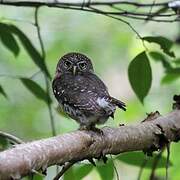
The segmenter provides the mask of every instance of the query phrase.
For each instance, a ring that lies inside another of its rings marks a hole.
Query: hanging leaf
[[[20,49],[16,40],[11,32],[9,27],[6,24],[0,23],[0,39],[6,48],[11,51],[14,55],[15,57],[19,54],[20,50]]]
[[[164,37],[160,36],[146,36],[148,37],[143,37],[143,41],[144,40],[150,43],[155,43],[159,45],[160,45],[160,46],[163,51],[163,52],[172,57],[176,57],[175,56],[174,52],[170,51],[171,48],[173,44],[173,41],[170,40]]]
[[[121,161],[130,165],[132,165],[136,166],[141,167],[143,162],[144,162],[145,158],[145,156],[143,152],[131,152],[129,153],[124,153],[118,156],[117,155],[117,159]],[[154,160],[154,158],[158,155],[153,155],[153,157],[147,157],[148,159],[147,158],[147,163],[145,167],[146,168],[150,168],[151,170]],[[158,163],[158,164],[157,168],[165,168],[166,166],[166,157],[162,156]],[[171,161],[169,165],[172,166],[172,162]]]
[[[76,166],[75,166],[74,170],[74,174],[77,180],[81,180],[82,179],[90,173],[93,168],[94,167],[90,164],[85,164],[83,165],[78,166],[80,165]]]
[[[178,74],[166,74],[161,80],[161,84],[168,84],[173,82],[179,79],[180,75]]]
[[[147,95],[150,89],[152,81],[152,75],[151,68],[148,57],[147,56],[145,52],[141,52],[143,53],[138,54],[131,62],[129,65],[128,70],[128,74],[130,83],[132,88],[139,99],[143,104],[144,99]]]
[[[114,162],[110,161],[106,164],[104,164],[100,166],[99,164],[97,167],[96,166],[98,172],[100,175],[102,180],[113,180],[114,174],[114,170],[113,163]]]
[[[6,99],[7,97],[7,95],[1,85],[0,86],[0,94],[2,94]]]
[[[165,69],[171,69],[172,67],[170,63],[162,53],[155,51],[151,51],[149,54],[154,60],[159,61],[160,61]]]
[[[50,74],[44,61],[44,60],[39,52],[38,52],[29,39],[20,29],[13,25],[9,25],[9,27],[11,30],[11,32],[17,36],[25,49],[29,55],[32,59],[35,64],[44,72],[45,72],[48,77],[51,78]]]
[[[45,101],[47,103],[49,103],[50,102],[51,104],[51,99],[47,99],[49,98],[48,95],[44,90],[45,89],[41,89],[43,88],[37,84],[37,83],[30,79],[26,78],[20,78],[21,81],[26,88],[39,99]]]

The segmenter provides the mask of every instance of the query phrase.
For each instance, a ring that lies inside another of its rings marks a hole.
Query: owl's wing
[[[93,81],[91,83],[96,87],[94,91],[98,93],[98,97],[100,101],[97,102],[102,102],[105,104],[103,105],[108,104],[107,106],[111,109],[111,105],[114,105],[125,111],[126,111],[126,107],[125,103],[115,98],[110,96],[108,92],[108,90],[106,86],[100,78],[94,74],[91,74],[87,77]]]
[[[72,79],[72,77],[65,76],[54,80],[52,85],[54,94],[60,104],[64,104],[65,103],[76,108],[85,112],[91,112],[100,114],[104,113],[102,107],[101,108],[96,100],[100,97],[109,96],[108,93],[106,86],[104,84],[96,75],[92,74],[86,74],[88,75],[78,76],[74,79]]]

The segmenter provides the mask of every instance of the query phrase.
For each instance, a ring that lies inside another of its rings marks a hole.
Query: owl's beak
[[[73,66],[73,75],[76,75],[77,66]]]

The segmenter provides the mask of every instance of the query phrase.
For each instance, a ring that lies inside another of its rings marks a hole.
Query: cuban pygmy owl
[[[126,111],[125,103],[114,98],[109,95],[107,88],[103,82],[98,76],[94,74],[93,66],[91,60],[86,56],[82,54],[73,52],[65,55],[60,59],[57,65],[56,72],[54,79],[52,84],[53,92],[59,104],[63,111],[80,124],[80,129],[94,129],[96,124],[102,124],[106,122],[109,117],[114,117],[114,113],[116,109],[116,106]]]

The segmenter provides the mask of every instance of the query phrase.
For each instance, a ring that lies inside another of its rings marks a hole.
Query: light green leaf
[[[150,43],[155,43],[159,45],[160,45],[160,46],[163,51],[163,52],[172,57],[176,57],[175,56],[174,52],[170,51],[171,48],[173,44],[173,41],[170,40],[164,37],[160,36],[146,36],[148,37],[143,37],[143,41],[144,40]]]
[[[127,153],[124,153],[118,156],[117,159],[121,161],[130,165],[132,165],[136,166],[141,167],[143,162],[145,159],[145,157],[145,156],[143,152],[131,152]],[[154,154],[153,157],[147,157],[146,158],[149,158],[147,159],[147,163],[145,167],[146,168],[150,168],[151,170],[154,160],[154,159],[156,156],[156,154]],[[166,166],[166,157],[162,156],[158,163],[157,169],[158,168],[165,168]],[[169,165],[172,166],[172,162],[171,161]]]
[[[148,57],[147,56],[145,52],[143,52],[139,54],[130,62],[128,69],[128,74],[130,83],[132,88],[139,99],[143,104],[144,99],[147,95],[150,89],[152,81],[152,75],[151,68]]]
[[[80,165],[79,167],[79,165],[74,168],[74,174],[77,180],[81,180],[82,179],[90,173],[93,168],[94,167],[90,164],[83,164],[85,165]]]
[[[180,75],[179,74],[175,74],[171,73],[173,74],[166,74],[161,80],[161,84],[168,84],[173,82],[179,79],[180,77]]]

